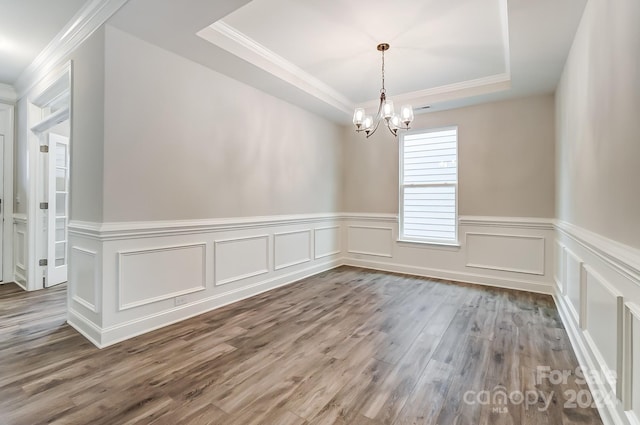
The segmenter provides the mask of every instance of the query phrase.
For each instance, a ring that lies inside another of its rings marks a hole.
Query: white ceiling
[[[0,83],[12,85],[37,56],[47,45],[67,24],[86,2],[85,0],[0,0]]]
[[[398,103],[410,102],[416,107],[430,105],[435,110],[554,91],[587,0],[397,0],[393,2],[373,0],[130,0],[107,22],[142,39],[336,121],[348,123],[354,105],[376,107],[380,84],[380,54],[375,48],[378,43],[387,42],[392,46],[386,55],[386,83],[388,96]],[[11,84],[86,1],[81,0],[0,0],[0,82]]]
[[[380,87],[380,55],[376,48],[379,42],[388,42],[392,46],[386,57],[387,95],[398,103],[410,102],[417,107],[429,104],[434,109],[457,107],[487,101],[554,91],[587,0],[397,0],[393,2],[378,0],[202,0],[183,0],[178,8],[172,0],[130,0],[108,23],[134,35],[293,103],[340,122],[350,122],[352,108],[357,104],[375,108]]]
[[[440,0],[397,0],[391,3],[385,0],[352,0],[330,1],[308,0],[254,0],[222,19],[224,23],[340,93],[353,102],[360,103],[367,101],[380,90],[380,67],[381,57],[375,46],[382,42],[388,42],[392,47],[386,54],[386,87],[392,93],[406,93],[507,73],[508,34],[501,23],[506,21],[506,10],[501,9],[502,0],[461,0],[444,2]]]

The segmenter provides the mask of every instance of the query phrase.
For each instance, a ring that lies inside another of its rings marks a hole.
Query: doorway
[[[71,103],[70,66],[37,96],[30,100],[29,109],[31,151],[35,154],[28,160],[35,172],[29,176],[30,194],[28,226],[29,238],[33,248],[29,253],[29,290],[45,288],[67,282],[68,257],[67,228],[69,213],[69,192],[71,129],[70,115]]]
[[[45,186],[48,192],[47,224],[44,230],[46,234],[47,246],[47,275],[45,281],[45,287],[56,285],[67,281],[67,261],[68,255],[67,232],[69,201],[69,144],[70,138],[69,119],[52,128],[48,135],[48,157],[45,166]]]

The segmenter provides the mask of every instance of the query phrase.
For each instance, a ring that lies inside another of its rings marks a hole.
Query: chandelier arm
[[[384,102],[386,98],[385,92],[381,92],[380,99],[380,101],[378,111],[376,115],[376,124],[373,130],[367,132],[367,138],[374,134],[376,130],[377,130],[382,119],[382,110]],[[388,126],[388,121],[387,124]]]

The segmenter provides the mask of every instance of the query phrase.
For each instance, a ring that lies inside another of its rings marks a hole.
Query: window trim
[[[460,247],[459,236],[459,207],[458,209],[459,195],[459,129],[457,125],[444,126],[425,129],[418,129],[401,133],[399,139],[399,194],[398,198],[399,208],[399,223],[398,242],[414,244],[428,245],[432,245],[444,247]],[[404,193],[405,187],[428,186],[449,186],[454,185],[455,193],[455,239],[451,240],[440,240],[424,238],[413,238],[404,236]],[[436,132],[448,130],[456,130],[456,178],[455,182],[448,182],[409,184],[404,185],[404,140],[405,136],[410,135]]]

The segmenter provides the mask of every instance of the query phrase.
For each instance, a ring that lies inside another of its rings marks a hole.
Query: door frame
[[[15,125],[15,105],[12,103],[5,103],[0,99],[0,129],[2,129],[4,136],[4,145],[0,147],[4,150],[3,175],[3,193],[2,203],[4,222],[1,224],[3,228],[2,251],[2,279],[0,283],[6,283],[15,281],[14,270],[14,257],[13,244],[14,222],[14,155]]]
[[[47,266],[39,266],[39,260],[43,258],[43,251],[48,239],[44,235],[45,227],[43,221],[47,215],[40,208],[40,202],[44,201],[47,190],[44,184],[44,170],[43,163],[48,159],[40,152],[42,128],[48,117],[43,117],[43,109],[53,102],[68,96],[70,127],[73,121],[71,115],[72,103],[72,62],[69,61],[48,75],[34,87],[26,97],[27,121],[27,148],[29,155],[27,166],[29,170],[28,184],[27,215],[27,266],[27,290],[31,291],[45,288],[43,278],[46,278]],[[70,144],[73,137],[73,130],[71,130]]]

